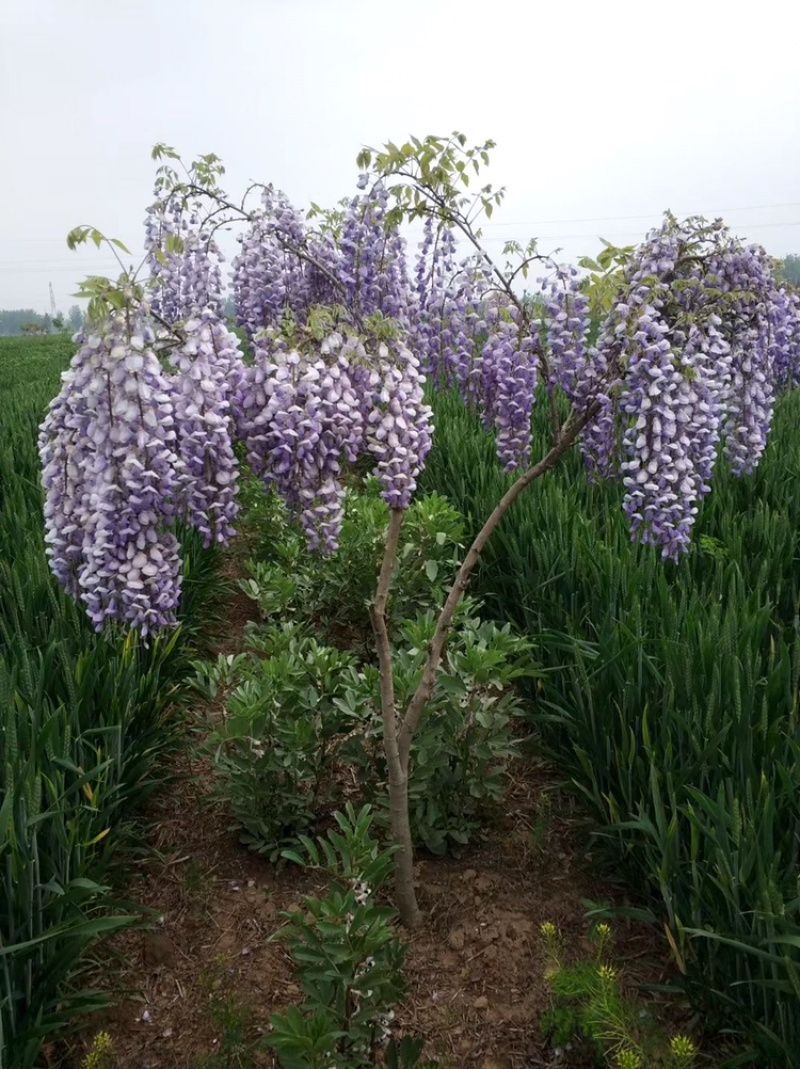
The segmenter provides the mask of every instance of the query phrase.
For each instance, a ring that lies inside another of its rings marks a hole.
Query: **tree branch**
[[[447,636],[456,609],[484,546],[514,501],[530,484],[556,465],[563,454],[571,448],[581,431],[599,411],[600,403],[595,401],[580,415],[573,415],[562,428],[558,440],[541,460],[518,478],[500,500],[473,541],[460,567],[438,619],[430,644],[421,680],[401,720],[398,736],[400,760],[407,764],[413,737],[426,704],[431,697],[439,669]]]

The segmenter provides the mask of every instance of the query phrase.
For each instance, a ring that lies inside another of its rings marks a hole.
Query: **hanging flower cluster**
[[[407,327],[409,323],[411,294],[406,262],[405,242],[396,228],[387,228],[386,217],[389,205],[389,195],[383,183],[377,182],[370,190],[353,198],[347,211],[338,244],[339,255],[335,272],[342,284],[341,300],[359,319],[364,320],[378,312],[385,317],[395,319]],[[367,175],[362,175],[358,185],[364,188]]]
[[[368,452],[376,458],[375,474],[382,488],[382,495],[392,509],[404,509],[409,507],[417,479],[431,446],[433,429],[431,408],[424,402],[423,383],[419,362],[405,346],[395,341],[391,346],[383,341],[378,346],[378,365],[382,371],[378,376],[373,369],[368,376],[370,386],[367,443]]]
[[[661,547],[662,555],[674,560],[688,547],[699,500],[710,488],[708,483],[715,460],[721,420],[720,392],[729,349],[712,322],[705,333],[693,325],[688,335],[667,337],[669,330],[648,305],[640,311],[635,338],[637,345],[631,356],[619,410],[628,421],[622,443],[625,494],[624,508],[631,521],[631,536]]]
[[[800,296],[781,287],[775,294],[769,309],[771,344],[771,357],[776,387],[779,392],[800,386]]]
[[[538,373],[538,353],[537,340],[531,332],[520,332],[516,317],[499,315],[496,309],[487,309],[486,317],[492,323],[491,332],[480,353],[479,372],[480,389],[478,403],[485,426],[496,430],[496,453],[505,470],[512,470],[528,464],[531,444],[531,417],[535,398]]]
[[[591,352],[588,340],[591,323],[588,296],[582,287],[578,272],[574,267],[558,266],[551,275],[541,280],[545,314],[543,318],[547,344],[550,376],[548,389],[560,388],[576,411],[583,411],[597,398],[601,390],[603,380],[595,353]]]
[[[612,307],[589,358],[602,372],[604,360],[609,388],[601,393],[602,408],[584,443],[593,468],[600,474],[621,474],[626,489],[624,508],[631,521],[632,536],[661,547],[662,555],[675,560],[688,546],[700,499],[708,490],[720,443],[735,475],[752,471],[763,452],[777,392],[776,356],[779,352],[785,368],[797,364],[795,311],[777,290],[764,249],[739,246],[718,222],[709,226],[696,219],[680,225],[670,216],[637,250],[626,270],[621,297]]]
[[[279,327],[289,317],[293,323],[304,325],[313,306],[336,305],[344,307],[354,324],[361,324],[377,312],[408,327],[411,317],[411,293],[406,266],[405,243],[396,228],[386,229],[388,194],[380,182],[371,190],[352,198],[335,240],[332,232],[309,232],[301,215],[283,194],[269,186],[263,190],[261,208],[253,214],[249,230],[239,238],[242,248],[233,265],[233,287],[237,321],[252,340],[260,329]]]
[[[270,185],[262,189],[260,209],[253,213],[250,229],[238,238],[242,249],[233,262],[232,281],[237,324],[245,329],[251,341],[259,330],[279,326],[288,317],[300,324],[305,323],[309,310],[314,305],[335,303],[335,276],[336,250],[329,236],[308,234],[301,213],[294,208],[284,194]]]
[[[97,631],[111,618],[139,627],[143,633],[174,623],[181,582],[181,565],[174,533],[178,486],[174,408],[168,383],[152,347],[154,335],[142,321],[129,322],[123,313],[116,315],[103,332],[86,336],[42,425],[39,444],[46,495],[45,516],[47,550],[54,573],[69,593],[83,600]]]
[[[486,328],[485,315],[491,315],[486,298],[489,285],[486,269],[477,257],[467,258],[460,263],[456,262],[456,242],[452,228],[444,226],[435,227],[431,217],[427,217],[424,226],[424,235],[417,254],[415,272],[414,312],[410,329],[410,341],[427,376],[441,389],[457,386],[474,401],[478,399],[472,380],[480,372],[475,360],[476,336]]]
[[[182,518],[202,534],[205,545],[225,542],[235,533],[232,525],[238,510],[236,499],[238,468],[233,448],[234,428],[232,401],[240,385],[243,369],[238,340],[212,312],[207,312],[186,322],[183,328],[184,342],[173,353],[171,362],[178,372],[169,379],[177,437],[177,493]]]
[[[239,400],[239,433],[246,444],[249,463],[267,484],[274,487],[301,521],[311,547],[335,550],[342,523],[344,493],[341,480],[343,467],[367,452],[376,458],[375,472],[390,508],[407,508],[431,442],[431,413],[423,398],[422,381],[416,360],[402,344],[381,342],[368,347],[359,339],[334,332],[307,353],[292,349],[276,331],[265,331],[259,341],[253,365],[245,369]]]
[[[223,289],[222,268],[225,258],[216,242],[210,220],[204,219],[201,206],[197,201],[187,202],[173,193],[156,200],[148,210],[145,222],[146,263],[150,272],[150,307],[164,322],[171,324],[207,308],[220,314],[223,306]]]

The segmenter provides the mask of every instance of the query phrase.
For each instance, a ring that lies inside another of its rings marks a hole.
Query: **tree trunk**
[[[413,871],[413,855],[408,802],[408,781],[409,755],[402,759],[398,748],[398,730],[393,680],[393,660],[386,619],[386,608],[397,551],[400,532],[405,512],[399,509],[392,509],[379,579],[372,614],[380,670],[383,743],[388,768],[390,814],[392,838],[397,849],[395,857],[395,901],[403,924],[412,928],[418,921],[420,915],[415,893]]]
[[[402,922],[406,927],[413,928],[419,921],[421,916],[417,901],[414,880],[414,859],[410,823],[408,791],[408,762],[401,770],[399,779],[395,779],[391,772],[389,779],[389,797],[392,835],[394,843],[398,848],[395,858],[394,880],[395,884],[395,901]]]

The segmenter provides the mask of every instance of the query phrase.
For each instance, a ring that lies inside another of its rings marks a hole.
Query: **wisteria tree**
[[[223,170],[216,156],[202,157],[180,175],[169,162],[161,166],[146,228],[148,277],[125,269],[119,280],[89,279],[90,321],[78,339],[80,348],[40,431],[48,547],[54,573],[70,593],[82,599],[98,630],[115,620],[146,633],[174,623],[182,576],[175,526],[178,521],[196,526],[208,543],[230,539],[236,514],[237,464],[232,442],[243,441],[250,467],[296,514],[313,549],[335,549],[343,516],[343,476],[348,466],[369,457],[390,513],[372,615],[379,665],[392,835],[396,845],[396,900],[405,924],[417,920],[407,783],[414,737],[437,680],[455,611],[486,543],[515,499],[578,444],[590,479],[621,479],[632,537],[655,546],[671,562],[687,551],[695,518],[721,454],[737,475],[753,470],[764,450],[776,396],[800,378],[800,300],[777,285],[765,250],[739,243],[720,222],[669,216],[636,249],[606,249],[583,275],[540,254],[535,245],[508,245],[501,265],[482,246],[479,219],[502,201],[503,191],[484,184],[471,194],[493,144],[469,147],[463,134],[361,152],[357,195],[333,212],[312,211],[316,229],[272,186],[252,186],[237,204],[218,185]],[[458,388],[494,437],[499,463],[515,476],[468,549],[436,622],[419,685],[405,710],[397,708],[387,611],[402,524],[431,443],[432,415],[422,390],[426,376],[435,387]],[[222,318],[223,278],[217,230],[236,224],[244,227],[231,276],[237,322],[249,339],[250,359]],[[413,264],[408,259],[401,226],[422,219],[424,236]],[[532,441],[532,412],[537,403],[549,409],[549,438]],[[541,275],[536,300],[523,297],[518,284],[535,266]],[[70,244],[105,238],[88,226],[71,233]],[[180,162],[173,150],[158,145],[153,155]]]

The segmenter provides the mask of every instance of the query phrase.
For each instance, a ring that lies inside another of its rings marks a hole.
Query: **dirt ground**
[[[153,800],[146,815],[150,850],[132,866],[124,896],[154,911],[150,930],[127,931],[106,946],[94,983],[116,993],[116,1006],[93,1017],[62,1051],[64,1065],[77,1069],[99,1028],[112,1034],[115,1069],[223,1069],[276,1064],[270,1051],[253,1052],[253,1042],[268,1031],[268,1015],[302,998],[282,945],[267,940],[282,923],[281,912],[298,908],[301,896],[321,889],[312,876],[292,866],[280,870],[240,845],[223,808],[208,801],[211,773],[208,764],[186,752],[178,759],[176,783]],[[426,1053],[450,1067],[489,1069],[583,1069],[594,1064],[586,1049],[554,1051],[537,1026],[541,1011],[551,1005],[539,927],[546,920],[559,926],[567,949],[578,955],[590,952],[583,899],[627,904],[623,891],[598,878],[587,852],[587,835],[572,803],[535,759],[517,762],[504,819],[486,843],[458,860],[421,857],[417,864],[419,897],[425,920],[415,931],[405,934],[410,997],[397,1010],[397,1033],[412,1032],[426,1038]],[[664,981],[671,969],[666,941],[650,928],[627,920],[614,921],[613,957],[628,984]],[[251,602],[238,593],[232,598],[220,653],[237,650]]]

